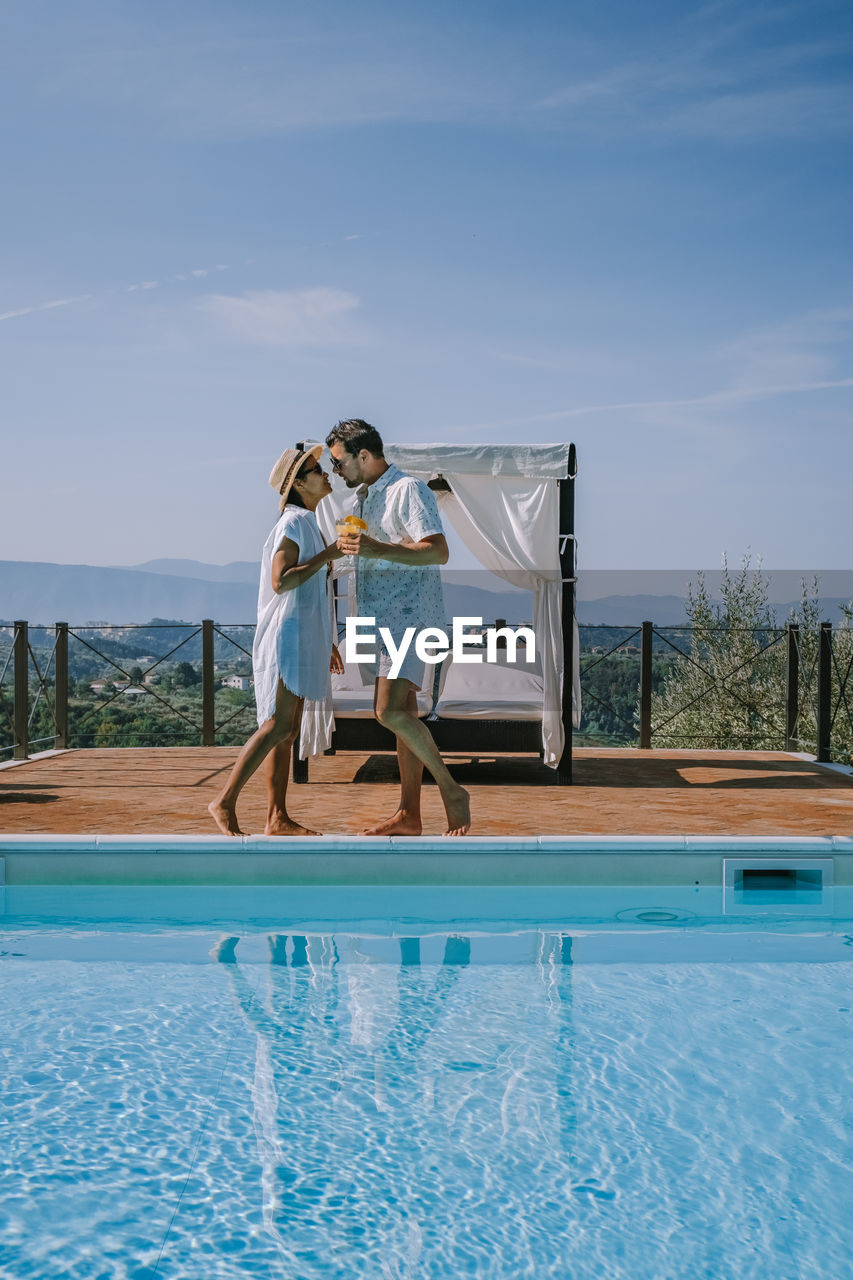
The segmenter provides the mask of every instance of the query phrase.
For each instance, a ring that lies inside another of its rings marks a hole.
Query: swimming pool
[[[853,906],[848,885],[742,876],[716,885],[371,885],[161,886],[8,884],[0,920],[4,1143],[0,1152],[0,1275],[14,1277],[246,1277],[537,1277],[711,1278],[842,1276],[853,1245],[849,1196],[853,1143],[853,1071],[849,1051],[853,998]]]

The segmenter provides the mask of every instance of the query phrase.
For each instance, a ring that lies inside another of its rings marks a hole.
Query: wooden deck
[[[575,754],[575,785],[561,788],[536,757],[446,757],[456,778],[472,791],[473,835],[647,834],[853,836],[853,778],[782,753],[759,753],[580,749]],[[237,752],[226,747],[68,751],[0,770],[0,834],[205,834],[214,830],[205,807],[224,780]],[[355,833],[393,812],[399,794],[394,756],[348,752],[311,761],[311,782],[291,788],[291,813],[297,820],[326,833]],[[246,833],[262,833],[265,813],[264,781],[258,774],[245,790],[238,813]],[[424,788],[424,834],[440,834],[444,825],[440,796],[432,782]]]

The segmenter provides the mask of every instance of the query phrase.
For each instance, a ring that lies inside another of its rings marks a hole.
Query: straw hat
[[[294,448],[285,450],[274,465],[269,477],[269,483],[281,496],[281,502],[282,508],[285,503],[291,487],[301,467],[310,456],[318,460],[325,447],[321,444],[316,444],[305,450]]]

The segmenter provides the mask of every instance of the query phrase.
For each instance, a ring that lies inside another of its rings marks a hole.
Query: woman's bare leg
[[[236,805],[241,790],[263,761],[278,744],[286,742],[292,743],[298,733],[302,714],[302,700],[293,694],[279,680],[275,712],[273,717],[263,723],[241,749],[224,789],[208,808],[216,824],[224,834],[234,836],[243,834],[237,822]]]
[[[297,723],[296,733],[277,744],[264,761],[264,770],[267,784],[268,812],[264,834],[272,836],[279,835],[319,835],[317,831],[302,826],[291,819],[287,812],[286,801],[292,751],[295,744],[298,740],[299,725]]]

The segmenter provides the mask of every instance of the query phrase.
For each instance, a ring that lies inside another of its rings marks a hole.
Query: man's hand
[[[338,539],[338,545],[343,555],[359,555],[365,558],[382,558],[389,550],[392,544],[383,543],[360,530],[343,533]]]
[[[359,555],[366,559],[374,558],[383,559],[400,564],[414,566],[434,564],[446,564],[449,553],[444,535],[431,535],[417,542],[387,543],[374,538],[364,532],[357,531],[342,533],[337,542],[344,555]]]
[[[344,555],[359,555],[366,559],[373,558],[383,558],[391,546],[374,538],[362,531],[359,530],[342,535],[338,540],[338,544],[342,549]]]
[[[345,667],[337,645],[333,644],[332,648],[330,664],[330,672],[333,674],[345,674]]]
[[[336,544],[342,556],[357,555],[360,541],[360,532],[348,532],[339,534]]]

